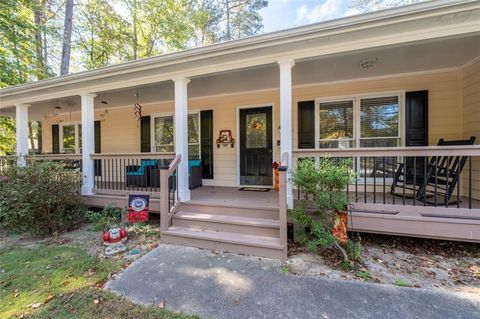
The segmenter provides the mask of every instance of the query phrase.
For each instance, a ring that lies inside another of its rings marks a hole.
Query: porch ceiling
[[[433,41],[425,41],[404,45],[362,50],[343,54],[339,54],[317,58],[298,60],[293,70],[293,86],[349,80],[358,80],[389,75],[399,75],[403,73],[420,72],[461,67],[470,61],[480,56],[480,33],[467,36],[449,38]],[[270,89],[275,89],[279,87],[279,70],[275,63],[226,72],[220,72],[206,76],[193,77],[188,87],[189,98]],[[138,89],[141,104],[157,103],[173,100],[174,87],[172,80],[159,83],[109,91],[99,93],[95,99],[95,107],[99,109],[133,105],[136,100],[135,95]],[[70,97],[34,103],[29,111],[29,118],[37,120],[60,113],[80,112],[80,97],[75,95]],[[377,58],[377,63],[369,69],[363,69],[359,62],[366,58]],[[14,107],[0,110],[0,114],[14,116]],[[108,101],[108,105],[102,104],[103,99]]]

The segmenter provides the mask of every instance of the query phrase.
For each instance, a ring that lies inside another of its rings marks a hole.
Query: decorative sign
[[[128,222],[134,223],[137,222],[143,222],[148,220],[149,210],[149,195],[129,195],[128,202]]]
[[[220,130],[219,135],[216,141],[218,149],[219,148],[221,144],[222,145],[226,146],[229,145],[233,148],[235,143],[235,139],[233,138],[231,130]]]

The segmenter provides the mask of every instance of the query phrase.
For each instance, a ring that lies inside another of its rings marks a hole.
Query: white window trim
[[[353,140],[355,143],[355,148],[360,148],[360,140],[370,139],[368,138],[360,138],[361,130],[360,109],[361,107],[360,100],[366,98],[373,98],[393,96],[397,96],[399,105],[399,137],[398,135],[400,146],[405,146],[405,98],[406,90],[401,90],[399,91],[389,91],[369,93],[361,93],[353,95],[338,96],[315,98],[315,148],[320,149],[320,103],[324,103],[333,102],[353,100],[354,132],[354,139],[344,139],[347,140]],[[374,178],[368,177],[366,179],[367,186],[374,183]],[[359,157],[357,163],[356,171],[360,173],[361,162]],[[364,182],[366,178],[359,178],[359,182]],[[393,178],[387,178],[386,181],[391,182]],[[375,180],[379,180],[379,178],[375,178]],[[339,139],[335,139],[336,142]]]
[[[405,142],[405,90],[399,91],[389,91],[369,93],[361,93],[353,95],[336,96],[316,98],[315,101],[315,148],[320,148],[320,120],[319,116],[320,112],[320,103],[326,103],[344,101],[353,101],[354,131],[354,135],[353,139],[344,139],[347,140],[354,140],[356,148],[360,148],[360,140],[365,140],[370,138],[360,138],[361,123],[360,118],[360,100],[366,98],[375,98],[393,96],[397,96],[399,104],[399,134],[400,146],[404,146]],[[331,139],[336,141],[338,139]]]
[[[173,118],[174,124],[175,122],[175,113],[173,112],[165,112],[163,113],[156,113],[150,114],[151,122],[150,128],[151,130],[150,134],[151,140],[151,152],[153,153],[157,153],[155,147],[156,147],[155,142],[155,118],[160,117],[165,117],[172,116]],[[198,116],[199,123],[198,130],[199,142],[197,143],[188,143],[188,146],[193,145],[198,145],[200,150],[199,154],[200,160],[201,158],[201,123],[200,110],[193,110],[188,112],[188,115],[197,114]],[[174,132],[174,137],[173,141],[175,141],[175,129]],[[175,143],[173,143],[174,149],[175,151]]]
[[[75,135],[75,153],[73,154],[81,154],[81,151],[82,145],[80,145],[79,137],[80,137],[79,125],[82,124],[81,121],[74,121],[70,122],[63,122],[59,124],[59,143],[60,153],[65,153],[63,134],[63,127],[65,126],[74,125]]]

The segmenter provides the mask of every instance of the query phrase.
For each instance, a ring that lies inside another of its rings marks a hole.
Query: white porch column
[[[288,159],[287,181],[286,185],[287,185],[286,195],[288,208],[293,208],[293,196],[291,180],[292,154],[292,110],[292,68],[294,65],[294,60],[279,60],[278,62],[280,69],[280,145],[281,155],[286,152],[289,154]]]
[[[182,203],[190,200],[189,180],[188,171],[188,103],[187,84],[191,81],[186,78],[174,78],[175,90],[175,112],[174,116],[175,138],[175,153],[181,155],[181,161],[178,170],[178,184],[179,196]]]
[[[24,156],[28,155],[28,109],[30,105],[26,104],[15,104],[16,112],[16,153],[18,157],[18,163],[17,161],[18,166],[22,166],[22,167],[26,165],[26,161]]]
[[[82,195],[91,195],[94,187],[94,161],[90,158],[90,154],[93,154],[95,149],[94,147],[95,143],[94,132],[94,100],[95,94],[81,94],[81,112],[82,134],[82,172],[83,178],[81,191]]]

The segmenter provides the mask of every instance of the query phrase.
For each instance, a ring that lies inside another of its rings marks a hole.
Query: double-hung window
[[[153,139],[153,152],[172,152],[175,150],[174,139],[174,115],[165,115],[161,116],[153,117],[154,130]],[[188,139],[189,159],[200,159],[200,124],[199,113],[190,113],[188,116]]]
[[[376,95],[354,96],[346,98],[322,99],[317,103],[318,111],[316,126],[317,148],[392,147],[400,146],[402,142],[402,119],[401,94],[386,93]],[[362,177],[375,177],[378,164],[372,159],[358,158],[357,167]],[[394,166],[397,158],[385,158],[386,164]]]
[[[82,138],[81,131],[81,124],[73,123],[66,123],[60,125],[60,147],[61,153],[74,154],[80,154],[81,152]]]

